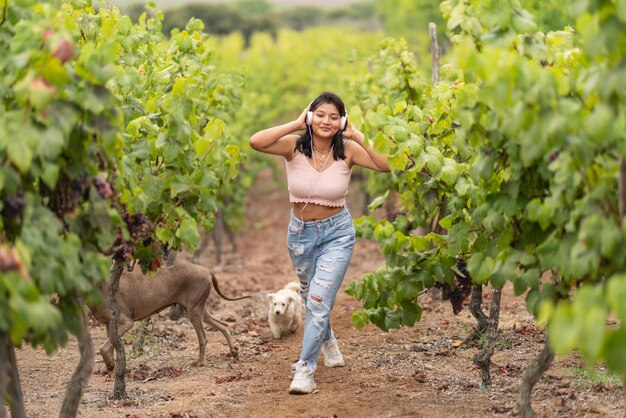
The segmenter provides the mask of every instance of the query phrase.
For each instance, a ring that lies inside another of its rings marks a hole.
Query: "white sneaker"
[[[313,393],[316,389],[316,385],[313,378],[313,373],[308,367],[298,366],[290,386],[289,393],[292,394],[308,394]]]
[[[329,367],[341,367],[345,366],[345,362],[337,344],[337,341],[334,337],[333,339],[324,341],[322,345],[321,352],[324,357],[324,366]]]

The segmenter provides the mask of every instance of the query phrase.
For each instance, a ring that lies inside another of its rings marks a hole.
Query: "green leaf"
[[[62,131],[56,128],[50,128],[43,130],[41,134],[41,140],[39,144],[38,154],[48,159],[52,160],[57,158],[66,142]]]
[[[385,309],[379,307],[375,309],[368,311],[370,321],[384,331],[389,331],[389,328],[387,326]]]
[[[537,269],[529,269],[527,270],[523,270],[518,274],[516,278],[513,282],[515,294],[518,296],[525,292],[529,288],[533,289],[537,289],[538,287],[540,276],[540,271]]]
[[[391,153],[393,149],[393,142],[384,135],[379,131],[377,135],[374,137],[373,144],[375,149],[382,154],[387,155]],[[366,137],[365,142],[367,146],[368,141]]]
[[[171,230],[162,227],[158,227],[155,234],[156,236],[161,242],[165,243],[169,243],[173,240],[174,234],[172,234]]]
[[[392,114],[395,115],[402,112],[406,110],[407,106],[407,105],[406,101],[400,101],[395,104]]]
[[[507,281],[513,281],[516,275],[516,271],[517,267],[514,261],[513,257],[507,257],[501,254],[506,254],[508,250],[504,250],[497,258],[494,269],[494,273],[490,279],[490,282],[494,288],[502,288]]]
[[[432,242],[429,238],[415,235],[414,235],[410,237],[411,241],[411,245],[415,250],[420,251],[424,251],[428,250],[432,246]]]
[[[624,343],[626,340],[626,328],[623,324],[617,331],[611,331],[607,333],[605,348],[605,353],[606,363],[609,368],[623,377],[626,377],[626,351],[624,348]]]
[[[439,225],[443,228],[447,230],[451,228],[452,224],[457,216],[454,214],[455,215],[450,215],[443,218],[439,221]]]
[[[609,302],[610,309],[615,312],[622,322],[626,322],[626,303],[623,302],[626,301],[626,274],[618,274],[613,276],[612,276],[607,285],[607,298]]]
[[[401,325],[406,326],[414,326],[415,322],[420,320],[423,310],[421,306],[411,301],[406,300],[402,302],[402,318]]]
[[[211,142],[206,138],[204,137],[200,137],[198,138],[197,138],[193,145],[195,150],[198,155],[203,156],[207,154],[211,146]]]
[[[369,318],[366,312],[362,310],[357,310],[352,315],[350,320],[351,324],[355,326],[359,330],[364,328],[369,322]]]
[[[423,154],[426,162],[426,165],[430,171],[432,175],[437,176],[441,170],[444,162],[444,158],[440,151],[436,147],[428,146]]]
[[[539,290],[532,290],[527,293],[525,300],[527,311],[533,315],[537,315],[539,312],[539,304],[541,301],[541,294]]]
[[[580,336],[580,324],[574,318],[572,307],[568,302],[561,301],[557,305],[551,320],[548,325],[548,334],[550,344],[558,355],[564,355],[568,354],[575,348]]]
[[[32,149],[26,141],[22,139],[17,140],[9,141],[7,148],[8,153],[9,157],[13,163],[15,163],[22,173],[27,172],[30,168],[33,157],[33,153]]]
[[[438,176],[443,182],[449,186],[453,186],[456,182],[458,178],[460,173],[460,169],[458,164],[452,159],[448,158],[444,158],[444,163]]]
[[[602,228],[600,232],[600,251],[602,255],[606,258],[612,258],[620,242],[621,236],[619,229],[611,222],[604,222]]]
[[[551,223],[551,221],[553,214],[547,206],[542,203],[540,199],[536,198],[528,203],[525,209],[527,217],[530,221],[538,222],[540,226],[545,231]]]
[[[467,265],[467,269],[471,276],[474,283],[486,285],[494,271],[495,261],[490,257],[486,257],[481,253],[474,253],[470,258]]]
[[[54,190],[56,186],[60,173],[60,167],[55,164],[49,163],[45,164],[43,173],[42,173],[41,177],[45,184],[52,190]]]
[[[583,314],[579,316],[578,320],[582,323],[583,331],[581,336],[580,347],[581,351],[587,359],[595,362],[599,360],[603,348],[606,331],[606,324],[607,316],[604,308],[596,305],[587,305]]]
[[[387,330],[392,329],[396,329],[400,328],[402,324],[401,319],[402,321],[402,316],[400,312],[396,311],[388,311],[385,316],[384,319],[384,328],[382,328]]]
[[[43,298],[37,303],[30,304],[28,311],[29,321],[32,324],[34,332],[39,335],[44,335],[50,331],[62,325],[63,319],[60,312],[51,304]]]
[[[575,321],[579,326],[580,331],[579,344],[581,352],[587,360],[594,362],[598,360],[603,347],[604,337],[606,330],[607,311],[603,294],[603,286],[599,285],[585,285],[579,289],[574,297],[573,306],[573,311],[575,315]]]
[[[457,194],[461,196],[465,196],[470,188],[471,185],[469,181],[464,177],[459,177],[455,184],[455,190]]]
[[[468,247],[469,243],[469,233],[470,229],[469,225],[465,222],[458,222],[451,227],[448,231],[448,244],[449,250],[451,254],[460,254],[466,251]]]
[[[173,198],[182,193],[189,191],[192,184],[186,176],[176,176],[175,180],[171,183],[170,197]]]
[[[199,233],[197,224],[194,219],[189,218],[185,218],[182,222],[180,226],[177,230],[176,235],[180,240],[191,247],[189,248],[195,249],[199,243],[201,238]]]
[[[369,211],[373,211],[380,208],[384,203],[387,198],[388,198],[390,192],[389,190],[384,194],[382,195],[377,197],[369,203],[367,207]]]
[[[513,10],[512,17],[512,26],[517,32],[521,34],[528,33],[536,31],[537,27],[536,23],[534,22],[532,14],[525,10],[521,9]]]

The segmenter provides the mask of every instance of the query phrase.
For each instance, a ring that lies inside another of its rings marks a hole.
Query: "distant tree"
[[[246,14],[267,14],[273,11],[274,7],[271,3],[265,0],[236,0],[231,3],[231,7],[235,10],[239,11]]]
[[[204,24],[206,32],[218,35],[224,35],[239,30],[243,25],[245,19],[242,13],[227,6],[217,4],[213,5],[205,4],[191,4],[168,10],[163,21],[163,31],[168,35],[173,28],[184,28],[191,17],[201,20]]]
[[[275,37],[279,28],[284,27],[300,30],[313,26],[328,25],[351,25],[365,30],[380,29],[380,21],[373,2],[364,2],[340,7],[296,6],[276,8],[269,2],[265,0],[236,0],[227,4],[210,4],[194,3],[166,9],[162,26],[164,34],[170,34],[174,28],[183,29],[191,18],[196,18],[204,22],[204,30],[208,33],[216,35],[225,35],[235,32],[241,32],[247,46],[252,36],[258,32],[265,32]],[[123,11],[135,22],[144,11],[150,12],[143,5],[133,4],[125,7]]]
[[[279,12],[280,20],[282,24],[292,29],[297,30],[305,29],[305,28],[318,25],[322,18],[321,10],[315,6],[302,6],[298,7],[290,7],[283,9]]]
[[[422,43],[428,41],[428,26],[429,22],[433,22],[437,24],[440,40],[445,40],[445,24],[441,13],[439,9],[441,0],[382,0],[377,3],[377,11],[381,16],[385,26],[386,31],[395,36],[400,36],[406,38],[409,43]]]

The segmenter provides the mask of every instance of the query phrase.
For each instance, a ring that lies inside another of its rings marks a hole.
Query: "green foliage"
[[[577,0],[525,0],[522,4],[535,18],[539,29],[547,32],[551,31],[560,30],[574,23],[571,17],[571,13],[578,2]]]
[[[96,285],[106,277],[108,260],[99,254],[113,244],[115,228],[121,220],[98,190],[96,179],[103,167],[119,158],[122,142],[117,132],[119,100],[105,88],[114,64],[114,56],[101,48],[80,49],[81,39],[75,22],[71,17],[73,4],[37,3],[36,5],[7,3],[6,19],[0,27],[0,53],[4,58],[0,64],[2,101],[0,108],[0,154],[3,162],[0,168],[0,194],[2,198],[2,229],[0,288],[0,330],[10,333],[13,343],[19,346],[23,340],[35,345],[40,344],[50,351],[67,341],[66,331],[78,332],[82,311],[77,295],[90,300],[97,297]],[[61,297],[58,306],[50,303],[53,293]]]
[[[403,37],[409,41],[409,43],[421,46],[420,50],[425,50],[429,43],[428,27],[431,21],[437,25],[437,32],[439,41],[444,48],[449,47],[445,30],[445,22],[439,9],[441,0],[381,0],[376,3],[377,11],[382,17],[385,27],[387,33],[397,37]]]
[[[102,32],[95,42],[116,42],[119,59],[115,79],[109,86],[125,102],[123,126],[127,149],[120,163],[116,187],[123,191],[120,201],[133,213],[143,213],[161,228],[179,231],[168,236],[166,242],[170,248],[179,248],[183,242],[193,247],[198,244],[197,226],[201,225],[208,229],[212,228],[219,190],[229,185],[236,177],[241,158],[238,147],[232,143],[227,124],[231,119],[239,103],[238,90],[241,85],[241,77],[219,71],[213,63],[213,50],[202,31],[202,22],[191,20],[184,31],[174,31],[167,40],[160,30],[161,15],[157,14],[148,20],[144,14],[133,27],[132,38],[124,33],[127,26],[132,25],[127,17],[110,11],[106,23],[120,35]],[[180,229],[193,229],[195,233],[181,233]],[[156,256],[159,250],[156,246],[152,252]]]
[[[81,300],[91,303],[101,300],[99,285],[107,276],[111,254],[120,261],[137,261],[144,270],[158,269],[165,244],[170,248],[193,247],[199,243],[199,225],[209,230],[214,222],[218,196],[232,188],[243,158],[238,145],[229,135],[229,126],[239,104],[240,75],[216,69],[213,51],[199,21],[191,20],[183,31],[174,31],[169,39],[162,34],[162,13],[153,10],[151,19],[144,13],[135,24],[113,7],[95,11],[87,1],[52,2],[6,3],[6,19],[0,24],[1,94],[0,119],[0,195],[1,199],[0,290],[0,330],[10,333],[13,343],[19,346],[23,341],[52,350],[67,341],[67,332],[78,333],[82,316]],[[51,304],[52,295],[58,295],[59,303]]]
[[[617,174],[619,157],[624,157],[625,132],[624,93],[617,81],[623,74],[625,19],[614,2],[589,2],[577,9],[576,32],[571,29],[540,33],[532,16],[516,1],[499,2],[450,0],[441,4],[454,45],[442,69],[442,81],[431,87],[402,42],[388,40],[372,60],[372,74],[354,84],[361,102],[360,114],[377,147],[388,155],[394,176],[391,188],[400,194],[401,216],[386,222],[368,218],[358,223],[359,234],[377,239],[388,262],[384,269],[350,285],[350,293],[362,301],[365,308],[353,317],[358,326],[369,320],[384,329],[402,324],[398,319],[410,304],[416,305],[415,293],[400,293],[400,284],[410,280],[420,290],[452,279],[455,257],[463,257],[474,282],[499,287],[510,281],[518,295],[526,293],[527,308],[548,324],[551,344],[561,354],[577,349],[590,362],[606,361],[608,366],[624,376],[624,321],[609,329],[606,325],[609,316],[622,314],[614,295],[621,295],[622,277],[626,267],[626,238],[617,203]],[[442,231],[419,236],[416,229],[407,231],[406,225],[427,227],[436,215]]]

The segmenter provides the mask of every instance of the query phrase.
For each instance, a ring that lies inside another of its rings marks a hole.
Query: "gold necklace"
[[[325,151],[319,151],[315,149],[314,148],[314,153],[315,153],[319,156],[320,156],[318,164],[319,166],[319,171],[321,171],[324,167],[325,166],[328,159],[327,157],[328,153],[332,150],[332,145],[330,148]],[[315,157],[313,160],[315,161]]]
[[[325,160],[327,155],[326,153],[317,153],[316,155],[318,156],[320,160]]]
[[[330,150],[330,148],[324,151],[316,150],[314,151],[317,152],[318,155],[321,155],[322,159],[323,158],[327,155]]]

